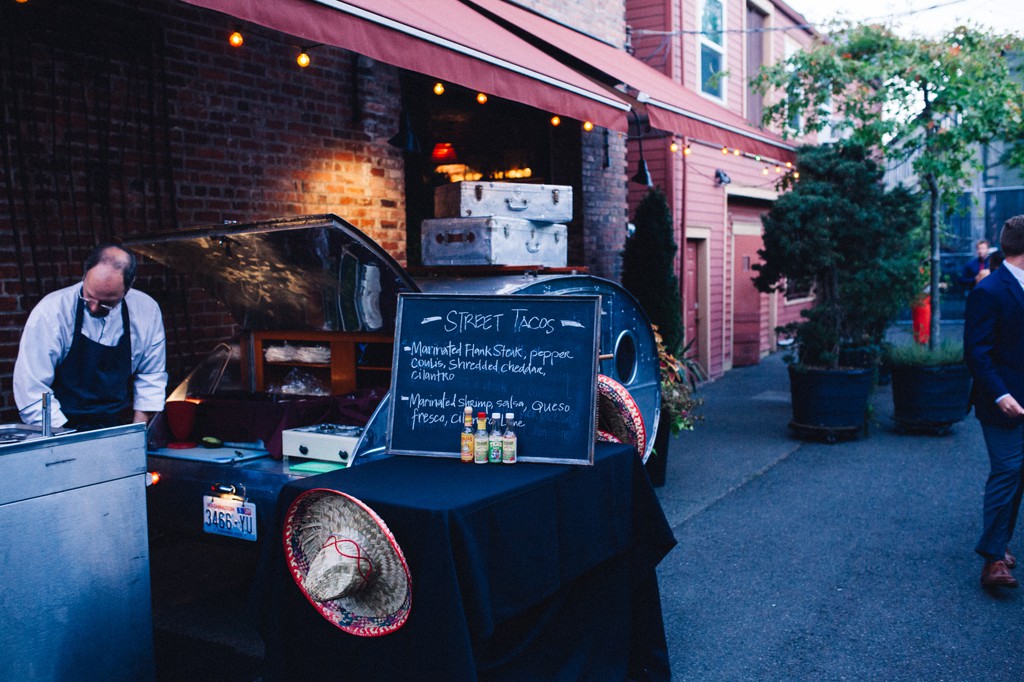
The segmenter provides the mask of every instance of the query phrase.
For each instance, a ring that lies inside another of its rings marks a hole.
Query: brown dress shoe
[[[1008,548],[1005,550],[1004,561],[1007,568],[1011,570],[1016,568],[1017,564],[1017,561],[1015,557]]]
[[[981,578],[981,582],[984,587],[1003,587],[1014,588],[1018,586],[1018,582],[1009,571],[1005,561],[1001,560],[985,561]]]

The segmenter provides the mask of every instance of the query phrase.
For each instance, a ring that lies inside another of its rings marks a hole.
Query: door
[[[749,230],[740,231],[736,224],[734,239],[734,278],[733,367],[756,365],[760,359],[761,313],[761,295],[753,285],[752,278],[756,274],[752,266],[759,261],[758,250],[762,244],[760,234],[749,234]],[[751,226],[754,228],[759,230],[759,226]]]
[[[702,347],[701,342],[703,327],[703,313],[701,309],[699,290],[699,275],[701,251],[705,240],[687,239],[685,248],[684,267],[684,307],[685,343],[690,345],[685,357],[700,361]],[[702,364],[706,369],[706,364]]]

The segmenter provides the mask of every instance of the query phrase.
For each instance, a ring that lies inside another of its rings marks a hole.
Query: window
[[[765,61],[765,29],[767,25],[767,15],[758,8],[749,4],[747,9],[746,58],[747,102],[746,112],[747,120],[759,127],[762,125],[763,109],[763,97],[754,87],[751,81],[759,72]]]
[[[785,39],[784,55],[787,60],[794,54],[801,49],[800,45],[794,40],[787,35]],[[789,129],[796,134],[800,134],[802,130],[802,126],[803,122],[798,114],[794,114],[790,119],[788,123]],[[793,71],[793,66],[788,67],[791,72]]]
[[[699,46],[700,79],[702,92],[719,99],[724,99],[724,76],[725,62],[724,25],[724,12],[722,0],[704,0],[701,16],[701,32]]]
[[[813,280],[809,279],[790,279],[785,282],[784,292],[786,302],[794,302],[806,300],[813,296]]]

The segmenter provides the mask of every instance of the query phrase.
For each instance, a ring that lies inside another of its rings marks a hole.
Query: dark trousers
[[[990,472],[985,487],[983,521],[983,532],[976,548],[977,552],[989,560],[1002,559],[1014,532],[1024,488],[1022,465],[1024,461],[1024,423],[1009,428],[981,423],[990,461]]]

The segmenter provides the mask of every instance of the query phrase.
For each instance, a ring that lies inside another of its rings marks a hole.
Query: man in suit
[[[983,516],[983,531],[976,550],[985,560],[981,581],[986,588],[1016,587],[1018,583],[1011,572],[1017,563],[1008,546],[1013,534],[1024,489],[1022,466],[1024,462],[1024,306],[1024,214],[1006,220],[1000,236],[1000,247],[1005,257],[1002,265],[987,277],[979,281],[968,297],[965,315],[964,338],[965,358],[974,379],[972,394],[976,417],[980,421],[990,460],[990,470],[985,489]]]
[[[976,242],[976,256],[968,261],[964,266],[961,273],[960,281],[964,286],[965,291],[969,293],[976,285],[980,281],[990,274],[990,263],[991,255],[989,252],[989,244],[987,240],[983,239]]]

